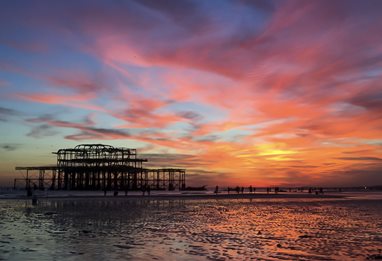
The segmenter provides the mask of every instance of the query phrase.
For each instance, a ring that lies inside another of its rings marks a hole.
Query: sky
[[[56,164],[55,156],[51,152],[85,143],[101,143],[119,147],[137,148],[142,157],[149,159],[149,167],[176,167],[187,168],[187,185],[210,185],[299,186],[303,185],[342,186],[377,185],[382,183],[382,0],[261,1],[188,0],[174,1],[151,0],[121,1],[25,1],[0,1],[0,184],[11,184],[14,177],[22,177],[22,173],[14,170],[14,166],[35,166]]]

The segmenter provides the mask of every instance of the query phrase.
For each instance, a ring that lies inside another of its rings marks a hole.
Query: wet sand
[[[40,198],[37,205],[32,205],[31,200],[20,199],[0,200],[0,260],[191,260],[356,260],[377,259],[382,249],[382,207],[381,194],[342,194],[346,197],[320,197],[299,193],[293,197],[289,194],[268,194],[248,198],[249,195],[217,195],[203,195],[201,199],[195,199],[194,195],[180,196],[175,195],[143,197],[138,195],[129,197],[120,196],[116,198],[111,196],[105,198],[101,196],[64,198]]]

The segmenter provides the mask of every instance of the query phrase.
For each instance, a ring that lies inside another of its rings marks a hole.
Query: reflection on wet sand
[[[124,259],[145,260],[149,259],[168,260],[205,260],[248,259],[253,258],[257,260],[341,260],[345,259],[360,260],[377,257],[382,245],[382,202],[378,200],[271,199],[257,199],[191,200],[177,199],[163,200],[141,199],[52,199],[40,201],[36,207],[28,201],[14,200],[0,201],[1,234],[0,243],[0,259],[21,260],[45,260],[76,259],[97,260]]]

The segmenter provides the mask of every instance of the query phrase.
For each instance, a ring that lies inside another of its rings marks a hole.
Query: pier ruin
[[[62,149],[52,153],[57,154],[57,164],[53,166],[44,166],[16,167],[15,170],[25,171],[24,178],[17,178],[13,181],[15,189],[20,182],[24,183],[26,189],[32,188],[39,189],[64,190],[138,190],[149,187],[154,190],[181,190],[185,189],[185,169],[169,168],[156,169],[144,168],[144,163],[147,159],[139,158],[136,149],[124,148],[117,148],[112,146],[100,144],[82,144],[75,147],[76,148]]]

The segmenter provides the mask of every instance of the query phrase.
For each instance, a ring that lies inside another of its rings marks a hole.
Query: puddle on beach
[[[298,199],[253,199],[186,200],[182,199],[162,200],[114,198],[98,199],[50,199],[40,200],[37,206],[32,206],[31,201],[19,200],[0,200],[0,260],[158,260],[341,260],[364,260],[380,256],[382,248],[382,200]]]

